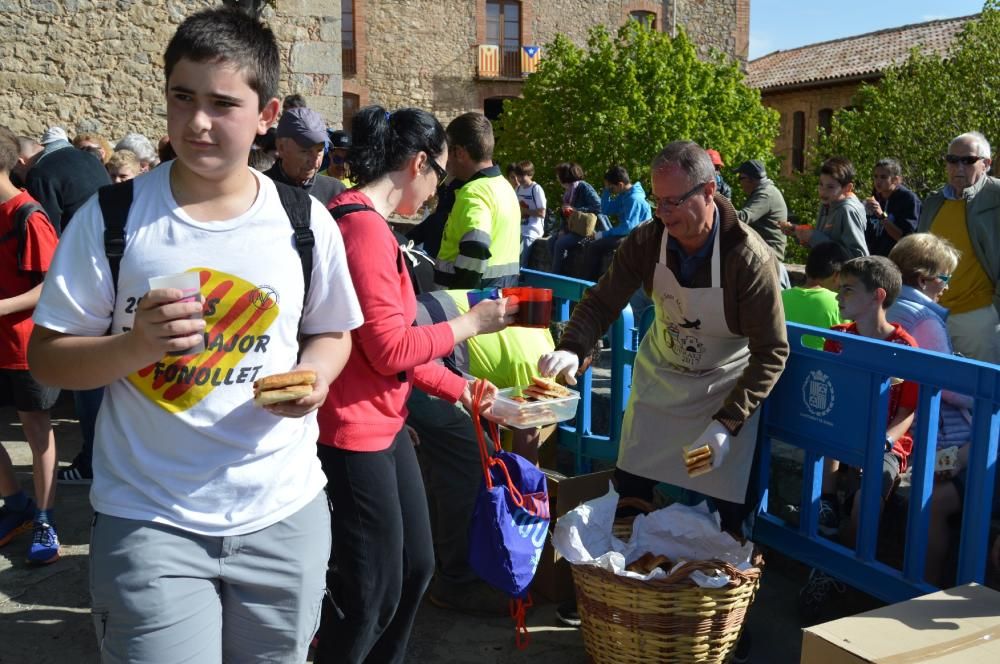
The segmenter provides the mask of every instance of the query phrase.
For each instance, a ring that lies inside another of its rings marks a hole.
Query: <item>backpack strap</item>
[[[24,257],[27,234],[27,223],[30,216],[36,213],[41,213],[48,220],[48,216],[43,207],[35,201],[27,201],[19,206],[15,211],[12,229],[0,238],[0,242],[5,242],[13,238],[17,238],[17,244],[16,255],[17,261],[16,265],[18,270],[24,271]]]
[[[330,213],[334,220],[338,220],[346,215],[365,210],[376,211],[371,207],[363,204],[354,203],[350,204],[345,204],[336,206],[330,209]]]
[[[112,306],[113,312],[117,293],[120,267],[126,244],[125,237],[125,229],[129,211],[133,200],[133,183],[131,179],[123,182],[102,187],[98,191],[98,199],[104,222],[104,247],[110,270],[113,295]]]
[[[315,244],[315,238],[311,226],[311,197],[305,190],[274,181],[279,198],[293,228],[295,248],[300,258],[304,283],[303,310],[304,314],[311,283],[313,264],[313,251]]]

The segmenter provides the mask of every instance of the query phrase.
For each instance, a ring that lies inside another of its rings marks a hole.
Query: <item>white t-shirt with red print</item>
[[[149,288],[149,277],[192,271],[199,272],[206,324],[205,350],[196,355],[165,358],[109,385],[96,425],[91,500],[95,511],[123,518],[158,522],[196,533],[216,536],[245,534],[271,525],[303,508],[326,484],[314,448],[318,435],[315,413],[300,419],[278,417],[252,404],[252,383],[257,378],[291,369],[297,363],[299,329],[305,335],[350,331],[364,321],[350,278],[340,231],[323,206],[313,200],[311,224],[316,241],[309,297],[303,313],[302,263],[295,248],[292,228],[272,181],[254,171],[260,193],[249,209],[236,218],[209,222],[194,221],[179,207],[170,190],[170,163],[136,179],[117,290],[112,287],[103,238],[103,218],[95,195],[80,209],[61,240],[33,318],[36,324],[68,335],[95,336],[125,331],[131,326],[137,304]]]

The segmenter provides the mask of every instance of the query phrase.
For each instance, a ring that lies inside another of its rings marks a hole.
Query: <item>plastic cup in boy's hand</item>
[[[176,302],[188,302],[201,301],[201,280],[199,271],[191,271],[174,274],[154,277],[149,278],[149,290],[168,289],[176,289],[181,291],[182,297]],[[169,355],[180,356],[201,353],[205,348],[203,334],[198,343],[188,349],[170,352]],[[197,313],[193,314],[190,319],[202,319],[202,312],[200,308]]]

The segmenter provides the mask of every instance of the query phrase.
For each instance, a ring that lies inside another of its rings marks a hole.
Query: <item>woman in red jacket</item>
[[[337,577],[336,602],[344,617],[325,621],[316,662],[402,662],[418,605],[434,571],[434,555],[425,493],[413,445],[404,426],[407,399],[413,386],[471,409],[471,383],[433,360],[449,355],[456,344],[480,333],[499,331],[512,321],[515,308],[508,310],[505,301],[484,301],[458,319],[431,326],[414,326],[416,300],[401,251],[386,221],[391,212],[413,215],[444,180],[447,151],[445,131],[431,114],[410,107],[390,114],[375,105],[361,110],[353,121],[353,144],[347,160],[358,186],[339,195],[330,204],[331,211],[340,206],[338,222],[355,288],[366,322],[352,333],[353,348],[348,362],[319,412],[320,436],[319,455],[328,478]]]

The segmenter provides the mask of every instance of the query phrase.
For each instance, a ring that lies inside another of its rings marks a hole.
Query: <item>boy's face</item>
[[[901,184],[901,177],[892,175],[888,169],[883,167],[876,167],[873,173],[874,187],[878,194],[884,198],[886,198],[894,192]]]
[[[214,62],[199,63],[182,58],[176,65],[167,84],[167,119],[169,140],[183,166],[206,179],[218,180],[241,168],[246,168],[246,156],[256,135],[265,133],[277,115],[279,104],[277,99],[270,100],[263,110],[258,110],[259,100],[257,93],[248,85],[245,72],[234,65]]]
[[[109,167],[108,169],[109,175],[113,183],[118,183],[133,179],[139,174],[137,169],[130,166],[124,166],[117,168]]]
[[[825,204],[829,204],[846,199],[850,193],[852,188],[851,185],[842,186],[839,182],[829,175],[820,174],[818,190],[821,201]]]
[[[519,186],[527,186],[533,183],[532,177],[527,175],[515,175],[516,181]]]
[[[864,284],[857,277],[847,274],[840,274],[838,280],[837,299],[842,320],[857,320],[871,314],[881,308],[881,304],[885,297],[883,289],[877,289],[873,292],[868,290]]]

